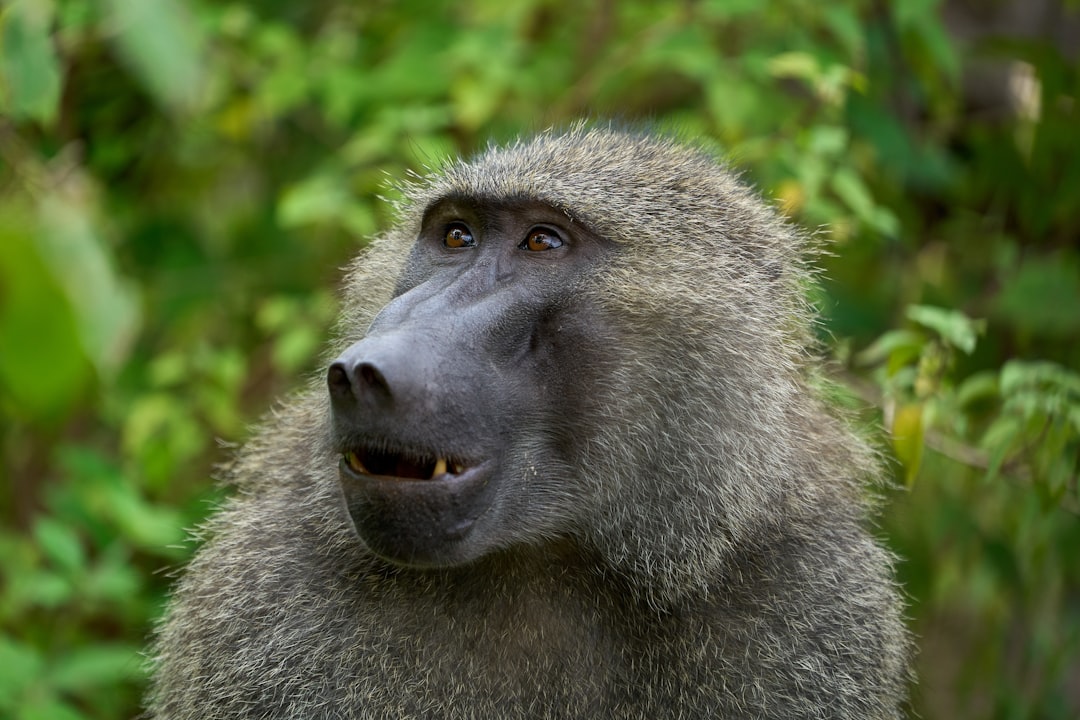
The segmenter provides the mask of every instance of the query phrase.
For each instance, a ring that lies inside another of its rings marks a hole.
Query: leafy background
[[[923,718],[1074,718],[1080,715],[1080,167],[1080,4],[1073,0],[771,0],[577,0],[214,2],[207,0],[8,0],[0,4],[0,683],[0,716],[21,719],[117,718],[137,715],[146,672],[142,649],[174,575],[195,548],[187,535],[221,498],[212,471],[272,403],[313,371],[334,310],[340,268],[369,236],[389,224],[389,179],[518,135],[585,117],[643,121],[717,147],[788,214],[831,241],[819,298],[839,401],[854,407],[892,460],[880,532],[904,559],[900,568],[921,650],[911,709]]]

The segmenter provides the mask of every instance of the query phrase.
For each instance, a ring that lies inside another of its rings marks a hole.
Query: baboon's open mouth
[[[372,552],[393,563],[419,567],[440,567],[457,564],[473,557],[470,542],[474,526],[491,507],[499,484],[495,480],[497,463],[493,458],[474,464],[452,458],[446,450],[418,450],[413,447],[374,447],[349,443],[342,448],[339,470],[339,486],[344,507],[359,538]]]
[[[348,450],[343,453],[344,464],[352,471],[357,474],[416,480],[434,480],[444,476],[460,475],[468,468],[464,462],[443,456],[415,457],[398,453],[359,448],[354,450]]]

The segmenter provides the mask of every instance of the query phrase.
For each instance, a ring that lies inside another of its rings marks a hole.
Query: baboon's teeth
[[[353,451],[346,451],[345,456],[346,462],[353,471],[362,474],[368,474],[368,471],[361,461],[358,455]]]
[[[381,454],[376,452],[368,453],[363,450],[347,450],[342,453],[343,460],[350,470],[356,474],[419,480],[431,480],[447,475],[458,475],[466,469],[462,463],[450,460],[446,457],[439,457],[433,460],[410,461],[397,454]]]

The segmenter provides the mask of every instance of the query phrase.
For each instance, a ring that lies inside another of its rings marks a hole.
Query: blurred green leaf
[[[937,20],[941,0],[909,0],[891,7],[900,27],[914,35],[920,42],[937,67],[951,81],[958,81],[960,76],[960,57],[948,35],[944,26]]]
[[[87,716],[69,704],[49,694],[32,697],[19,709],[18,720],[87,720]]]
[[[20,417],[36,420],[53,420],[77,401],[90,379],[91,370],[79,338],[77,324],[68,299],[39,255],[32,229],[26,216],[0,204],[0,348],[0,386]]]
[[[191,110],[197,105],[203,80],[202,52],[205,42],[197,24],[191,16],[189,6],[176,0],[105,0],[104,5],[109,9],[109,18],[119,50],[152,95],[164,106],[171,109]]]
[[[768,68],[770,73],[778,77],[793,77],[807,80],[813,83],[820,77],[821,71],[817,58],[809,53],[793,51],[780,54],[769,60]]]
[[[917,358],[926,344],[926,339],[920,334],[910,330],[899,329],[886,332],[872,344],[857,355],[856,360],[861,365],[876,365],[886,360],[890,360],[890,370],[894,371]]]
[[[0,10],[0,108],[15,119],[29,118],[44,123],[52,123],[57,113],[62,84],[61,69],[51,35],[54,9],[52,0],[14,0]]]
[[[850,56],[857,57],[864,49],[866,41],[863,34],[862,21],[856,8],[846,4],[829,5],[822,6],[825,23],[835,36],[840,39]]]
[[[816,154],[831,158],[839,156],[848,148],[850,140],[850,134],[847,128],[833,125],[819,125],[810,129],[808,133],[809,137],[808,148]]]
[[[163,393],[147,393],[132,402],[122,430],[122,446],[142,463],[142,471],[152,478],[164,481],[176,467],[190,461],[193,456],[206,446],[206,434],[182,396]]]
[[[1000,383],[997,372],[985,371],[965,379],[959,386],[957,390],[957,403],[962,407],[986,398],[996,397],[1000,391]]]
[[[1074,401],[1080,402],[1080,373],[1072,372],[1054,363],[1042,362],[1009,361],[1003,367],[1001,373],[1001,386],[1003,395],[1012,395],[1026,388],[1043,387],[1049,392],[1072,396]]]
[[[908,319],[937,333],[952,346],[968,354],[974,351],[978,336],[985,330],[985,321],[972,319],[958,311],[929,306],[912,305],[907,308],[906,314]]]
[[[866,186],[856,173],[847,168],[838,168],[831,177],[831,186],[836,193],[863,223],[885,236],[890,237],[897,236],[900,224],[894,214],[887,209],[876,204]]]
[[[710,13],[720,18],[727,18],[731,19],[736,18],[742,15],[753,14],[761,10],[760,0],[705,0],[704,4]]]
[[[317,293],[314,297],[301,301],[292,297],[282,296],[268,299],[260,307],[255,320],[264,333],[275,336],[273,343],[273,361],[283,372],[294,373],[300,370],[315,357],[322,345],[326,329],[333,320],[335,304],[326,294]]]
[[[319,174],[289,188],[282,197],[278,207],[278,218],[284,227],[294,227],[308,223],[324,221],[338,218],[351,199],[342,178]]]
[[[1080,264],[1075,257],[1057,258],[1028,258],[1011,277],[1006,278],[1005,285],[996,301],[996,312],[1019,328],[1030,332],[1065,338],[1076,337],[1080,329]]]
[[[350,194],[348,181],[339,175],[326,174],[313,176],[288,188],[282,196],[278,205],[278,219],[283,227],[291,228],[320,223],[332,223],[340,225],[358,237],[370,236],[375,230],[374,219],[368,207]]]
[[[925,422],[925,406],[918,404],[910,404],[899,407],[895,413],[892,426],[893,447],[897,457],[904,466],[906,482],[909,487],[913,485],[918,474],[921,465],[924,444]]]
[[[59,607],[73,598],[75,594],[75,587],[69,579],[50,571],[35,569],[35,571],[16,577],[9,578],[7,591],[15,603],[27,607],[51,609]]]
[[[86,603],[90,605],[96,603],[101,606],[112,608],[128,605],[144,591],[141,579],[131,564],[130,552],[116,550],[107,552],[98,564],[93,567],[82,582],[80,591]],[[167,527],[172,531],[173,539],[167,543],[142,545],[159,557],[170,557],[176,555],[169,549],[182,539],[178,518],[162,518],[159,514],[158,521],[165,519],[172,522]],[[163,530],[157,534],[156,540],[165,539],[167,530]],[[124,548],[119,543],[115,548]]]
[[[103,377],[111,378],[126,358],[139,325],[140,310],[134,286],[116,273],[111,262],[111,255],[97,231],[84,197],[49,195],[41,201],[40,212],[43,232],[36,236],[38,249],[68,296],[78,322],[79,335],[87,355]]]
[[[108,494],[110,513],[120,531],[137,547],[144,548],[159,553],[162,548],[181,543],[185,537],[181,516],[177,510],[148,503],[128,487],[117,485]]]
[[[27,687],[32,684],[41,673],[44,663],[38,650],[0,634],[0,666],[4,671],[0,673],[0,710],[11,711]]]
[[[85,568],[86,562],[85,555],[78,536],[74,529],[54,518],[42,517],[34,525],[34,536],[45,555],[58,567],[70,575],[75,575],[82,572]]]
[[[161,388],[174,386],[181,383],[190,376],[191,369],[188,354],[179,352],[169,352],[152,359],[149,369],[151,381],[155,387]]]
[[[979,445],[989,453],[990,461],[988,469],[988,476],[993,477],[999,473],[1004,462],[1015,450],[1022,435],[1024,426],[1022,420],[1014,416],[1004,415],[995,419],[982,437]]]
[[[76,691],[96,686],[107,686],[117,681],[143,677],[145,661],[136,647],[100,644],[93,647],[73,650],[57,660],[48,672],[48,680],[52,686],[61,691]]]

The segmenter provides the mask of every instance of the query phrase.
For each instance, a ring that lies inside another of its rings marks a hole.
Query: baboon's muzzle
[[[344,502],[359,536],[370,549],[392,562],[409,565],[453,565],[475,557],[483,541],[474,526],[493,501],[500,458],[511,408],[500,407],[510,395],[499,383],[506,381],[496,358],[513,354],[490,328],[504,325],[483,300],[448,310],[446,288],[433,292],[421,286],[389,303],[364,339],[354,344],[330,364],[327,373],[336,448],[341,452],[340,479]]]

